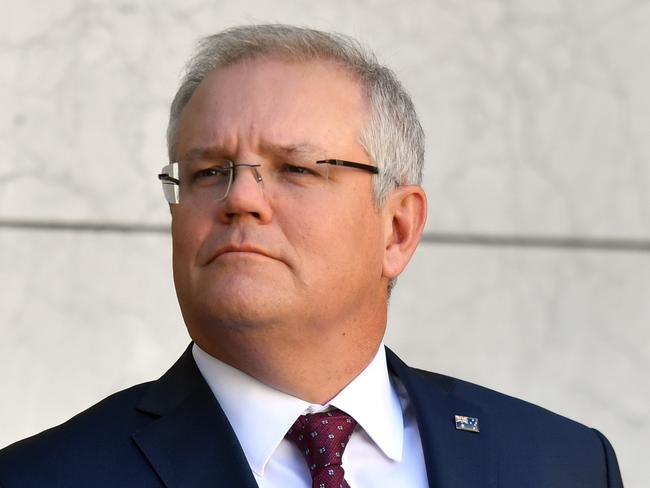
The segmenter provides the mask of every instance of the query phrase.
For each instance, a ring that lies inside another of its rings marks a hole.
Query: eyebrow
[[[213,159],[224,158],[220,150],[215,146],[207,146],[205,147],[199,147],[191,148],[181,159],[184,161],[189,162],[200,159]]]
[[[325,153],[324,149],[318,146],[308,143],[296,143],[298,144],[278,145],[271,145],[271,147],[278,151],[285,153],[306,153],[310,154],[321,153]]]

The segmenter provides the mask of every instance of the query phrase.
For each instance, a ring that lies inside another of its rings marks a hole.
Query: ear
[[[406,185],[397,188],[391,192],[383,209],[384,227],[384,242],[385,246],[383,268],[383,276],[389,279],[396,278],[403,270],[411,258],[418,244],[425,225],[427,213],[427,200],[423,189],[418,185]]]

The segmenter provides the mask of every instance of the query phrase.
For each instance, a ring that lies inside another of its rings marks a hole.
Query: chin
[[[291,299],[286,295],[294,283],[281,283],[276,275],[275,280],[247,274],[228,274],[227,279],[221,280],[213,276],[211,280],[199,280],[189,293],[178,293],[179,300],[186,323],[200,325],[200,329],[207,329],[223,328],[243,330],[270,326],[282,320],[283,310],[291,309]],[[203,332],[208,333],[208,329]]]
[[[269,310],[262,307],[251,308],[249,304],[244,309],[231,304],[227,307],[205,306],[187,313],[183,313],[191,338],[198,342],[217,343],[227,344],[238,338],[254,337],[250,334],[263,333],[273,328],[282,321],[277,309]],[[205,339],[205,341],[198,340]]]

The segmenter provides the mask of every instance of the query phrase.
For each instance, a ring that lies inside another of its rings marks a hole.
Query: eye
[[[312,168],[306,166],[302,166],[290,164],[287,163],[282,166],[282,172],[294,175],[318,176],[321,174]]]
[[[193,180],[197,180],[214,177],[228,177],[230,168],[218,167],[211,167],[195,171],[192,175]]]

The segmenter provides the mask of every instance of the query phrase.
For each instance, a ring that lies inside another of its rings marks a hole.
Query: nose
[[[253,165],[236,165],[233,180],[228,193],[221,206],[222,218],[224,222],[229,223],[238,218],[250,217],[262,223],[266,223],[270,221],[272,216],[272,209],[263,189],[264,183],[261,177],[260,168]]]

